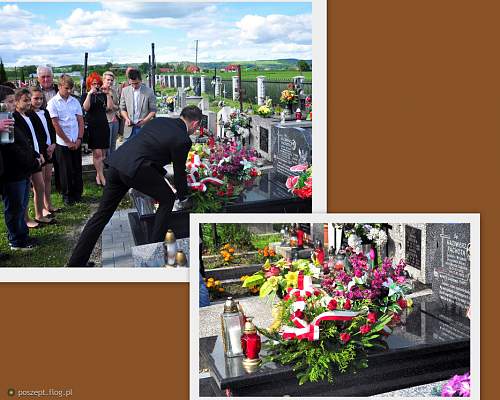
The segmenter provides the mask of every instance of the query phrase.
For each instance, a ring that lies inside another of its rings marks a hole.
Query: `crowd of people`
[[[139,135],[144,125],[153,120],[156,114],[156,98],[153,90],[142,83],[140,71],[129,67],[126,72],[126,81],[118,86],[113,71],[107,71],[101,76],[96,72],[90,73],[86,80],[86,90],[81,97],[74,95],[74,80],[68,75],[62,74],[55,85],[52,68],[40,65],[37,69],[37,85],[30,87],[17,88],[9,82],[0,85],[0,101],[13,117],[0,119],[0,131],[13,131],[14,142],[0,144],[0,191],[2,198],[9,245],[11,250],[33,250],[38,243],[29,235],[29,230],[48,224],[57,224],[56,214],[65,210],[53,207],[51,189],[52,183],[61,194],[64,204],[68,206],[81,201],[83,190],[82,165],[82,141],[86,142],[92,151],[96,185],[108,187],[105,160],[117,151],[117,140],[121,131],[124,141],[128,142]],[[29,214],[28,205],[31,191],[33,191],[34,219]],[[197,120],[202,116],[195,114]]]

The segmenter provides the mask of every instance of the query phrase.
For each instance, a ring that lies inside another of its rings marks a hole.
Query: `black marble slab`
[[[461,320],[464,329],[456,329],[453,338],[444,336],[443,332],[454,327],[457,321],[457,316],[448,312],[435,303],[423,303],[421,308],[418,304],[403,320],[404,325],[396,328],[391,336],[387,338],[388,350],[375,351],[368,356],[369,367],[355,373],[336,374],[333,383],[324,382],[308,383],[300,386],[291,367],[270,363],[263,365],[258,371],[251,373],[246,372],[242,364],[242,358],[226,358],[223,353],[222,340],[218,337],[200,338],[200,357],[205,365],[209,366],[212,377],[220,393],[227,391],[236,396],[366,396],[447,379],[456,374],[461,374],[470,370],[470,339],[469,332],[466,328],[468,320]]]
[[[312,199],[305,200],[295,197],[289,192],[284,185],[274,180],[274,174],[265,172],[253,182],[253,184],[244,190],[236,200],[226,205],[221,212],[228,213],[312,213]],[[151,235],[152,229],[154,222],[155,211],[153,199],[133,189],[130,193],[134,206],[137,211],[137,215],[129,216],[133,233],[134,240],[140,240],[135,242],[136,245],[150,243],[149,239]],[[189,237],[189,211],[174,211],[169,222],[177,237]],[[143,231],[134,233],[134,229],[139,229]],[[134,220],[137,218],[140,220],[140,223]]]

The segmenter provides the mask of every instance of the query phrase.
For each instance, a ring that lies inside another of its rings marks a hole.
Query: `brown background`
[[[487,368],[496,361],[494,321],[496,317],[492,293],[498,292],[498,279],[494,279],[492,271],[498,264],[497,226],[499,210],[500,58],[500,8],[495,2],[446,0],[409,2],[395,1],[333,1],[329,0],[328,121],[328,211],[333,212],[481,212],[482,308],[482,338],[481,381],[483,398],[493,398],[495,368]],[[73,388],[73,399],[187,399],[189,391],[188,328],[188,284],[0,284],[0,399],[6,398],[7,388]]]

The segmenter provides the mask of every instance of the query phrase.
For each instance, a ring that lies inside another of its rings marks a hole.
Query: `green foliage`
[[[204,247],[212,254],[218,253],[220,245],[227,243],[229,243],[234,246],[240,251],[254,250],[252,242],[252,235],[248,230],[244,224],[202,224],[202,234]],[[219,240],[218,246],[215,245],[213,238],[213,225],[215,225],[216,232]]]
[[[311,67],[307,61],[303,60],[299,60],[297,63],[297,65],[298,69],[302,72],[309,71],[311,71]]]
[[[336,328],[334,323],[324,323],[325,327],[322,331],[323,339],[311,342],[306,340],[291,340],[285,341],[277,334],[269,332],[265,330],[259,330],[259,332],[273,340],[267,341],[264,345],[269,355],[264,361],[273,361],[286,365],[290,364],[296,373],[300,386],[308,381],[315,382],[327,379],[329,382],[333,382],[334,373],[338,372],[342,373],[347,372],[356,360],[358,367],[363,365],[362,358],[365,357],[364,352],[358,352],[357,345],[354,343],[332,347],[330,341],[327,336],[336,334]]]

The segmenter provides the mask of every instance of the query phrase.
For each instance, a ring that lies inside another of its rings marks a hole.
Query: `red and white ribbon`
[[[335,321],[347,321],[351,320],[357,316],[359,312],[347,310],[337,310],[325,312],[317,316],[310,324],[302,318],[306,304],[305,299],[314,293],[314,289],[312,285],[312,280],[310,276],[304,276],[303,272],[299,272],[297,289],[290,289],[288,295],[291,297],[295,296],[297,298],[292,305],[293,312],[291,316],[291,320],[296,327],[286,326],[282,328],[281,334],[284,339],[306,339],[310,341],[318,340],[320,331],[319,326],[322,321],[334,320]]]

